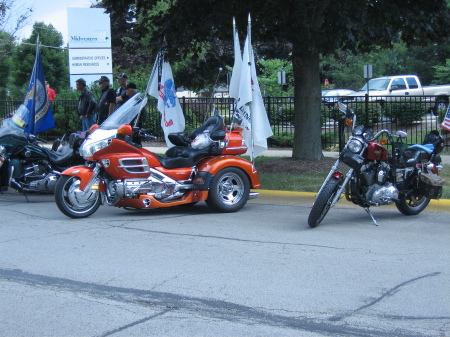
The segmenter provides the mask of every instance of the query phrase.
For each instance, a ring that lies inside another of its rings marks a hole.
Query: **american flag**
[[[441,125],[442,128],[447,130],[450,131],[450,105],[449,105],[446,112],[445,117]]]

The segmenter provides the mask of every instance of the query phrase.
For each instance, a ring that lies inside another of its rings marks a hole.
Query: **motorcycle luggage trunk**
[[[426,197],[432,199],[439,199],[442,195],[442,188],[444,184],[445,180],[439,176],[435,174],[426,173],[422,173],[420,176],[419,185],[419,189],[421,194]]]
[[[227,147],[223,149],[221,154],[224,155],[234,155],[245,154],[247,151],[247,146],[243,144],[243,140],[242,135],[238,132],[231,132],[230,134],[228,131],[225,139],[228,141]]]

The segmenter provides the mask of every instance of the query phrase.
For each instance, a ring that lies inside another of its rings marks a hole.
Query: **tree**
[[[40,50],[46,79],[57,92],[62,89],[67,87],[69,82],[68,76],[68,60],[67,51],[62,48],[63,42],[62,34],[55,29],[51,24],[47,25],[42,22],[37,22],[33,25],[33,29],[29,38],[23,40],[21,45],[17,47],[15,55],[14,70],[14,83],[24,95],[29,82],[35,59],[36,45],[39,35],[39,42],[41,46]]]
[[[227,55],[226,50],[232,46],[231,22],[234,15],[241,34],[245,34],[248,13],[252,14],[252,40],[257,48],[261,44],[274,43],[290,48],[294,79],[295,129],[293,157],[301,159],[321,159],[323,155],[321,149],[320,104],[321,100],[320,83],[320,55],[329,55],[337,49],[356,51],[370,51],[376,46],[388,48],[401,39],[408,45],[439,43],[449,36],[450,30],[448,23],[450,18],[449,10],[445,0],[436,0],[432,2],[421,0],[344,0],[340,1],[322,0],[279,0],[269,1],[249,0],[244,2],[233,0],[212,1],[208,0],[177,0],[172,2],[153,0],[136,0],[133,5],[137,18],[133,31],[134,37],[151,38],[152,44],[147,45],[149,52],[155,52],[163,47],[169,57],[176,59],[190,55],[206,68],[211,69]],[[110,13],[129,10],[128,2],[123,0],[103,0],[103,4]],[[148,15],[161,3],[172,5],[155,17]],[[205,57],[205,45],[209,55]]]

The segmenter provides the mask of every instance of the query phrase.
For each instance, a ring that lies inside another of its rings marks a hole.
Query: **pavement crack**
[[[322,319],[303,317],[293,317],[271,312],[248,306],[222,300],[182,295],[173,293],[111,286],[57,277],[28,273],[18,269],[0,269],[0,280],[56,291],[68,292],[88,296],[92,298],[152,307],[152,310],[159,310],[159,312],[105,333],[100,336],[108,336],[145,322],[174,310],[178,310],[190,316],[194,315],[216,320],[232,322],[249,325],[253,324],[284,328],[299,331],[313,331],[318,334],[327,335],[372,337],[381,336],[392,336],[392,331],[387,331],[378,327],[364,328],[357,325],[341,324]],[[409,337],[416,334],[411,331],[403,329],[395,331],[395,337]],[[397,288],[405,284],[421,278],[416,278],[396,287]],[[434,276],[435,273],[420,277]]]
[[[98,336],[100,337],[104,337],[109,336],[140,324],[144,323],[157,317],[161,316],[174,309],[168,309],[162,311],[158,313],[144,318],[133,322],[118,328],[109,331],[101,335]]]
[[[342,320],[346,317],[350,316],[370,307],[371,307],[380,302],[386,298],[392,296],[397,292],[403,287],[409,284],[425,278],[438,276],[442,272],[435,272],[417,277],[403,282],[399,284],[385,292],[380,296],[369,303],[358,308],[354,310],[347,314],[339,315],[329,318],[330,321],[338,321]]]

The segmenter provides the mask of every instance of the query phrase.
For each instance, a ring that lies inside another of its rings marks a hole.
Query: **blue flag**
[[[30,119],[26,128],[25,131],[31,134],[36,134],[39,132],[45,131],[56,126],[48,98],[42,62],[40,55],[39,44],[38,44],[36,52],[36,57],[27,93],[25,97],[24,104],[30,112]]]

